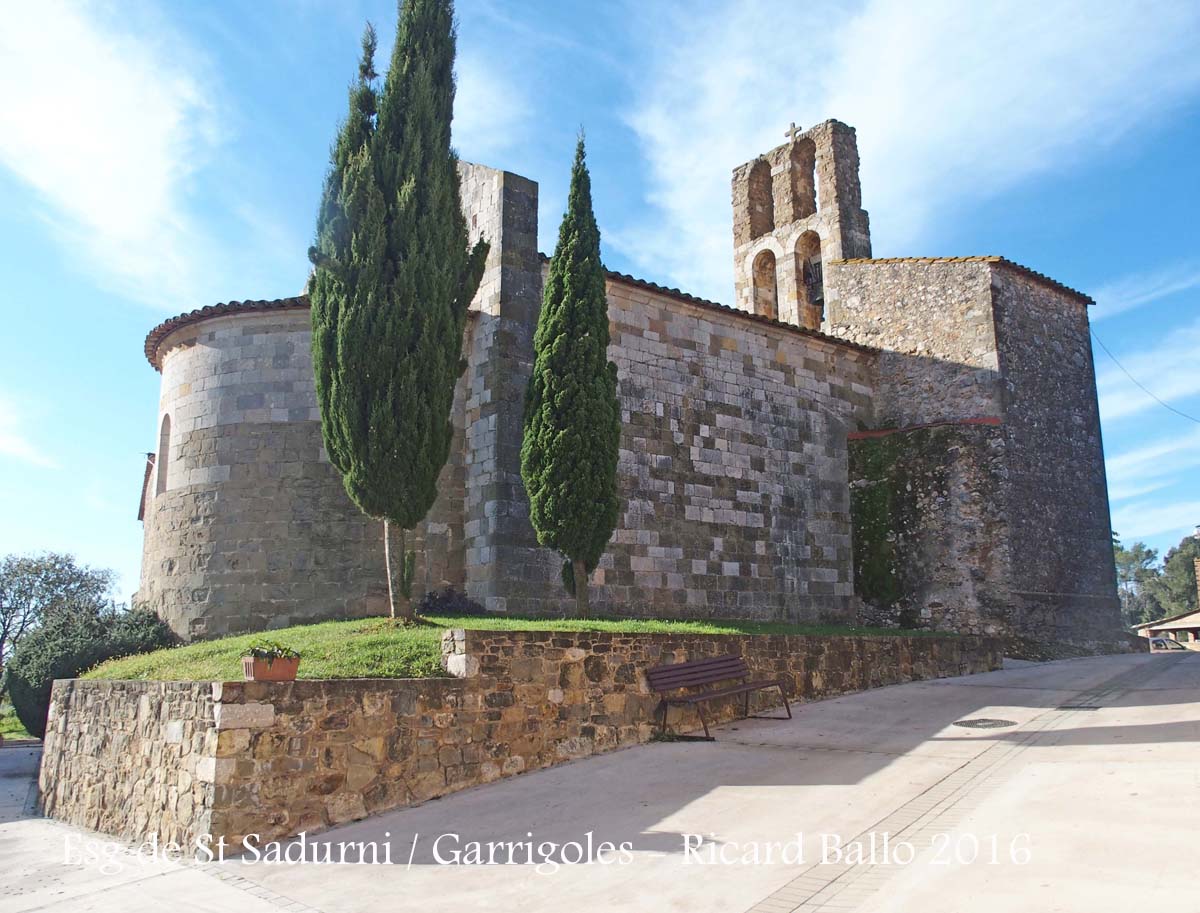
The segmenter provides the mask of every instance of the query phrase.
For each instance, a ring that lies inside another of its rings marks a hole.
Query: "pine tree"
[[[1161,573],[1149,582],[1147,589],[1158,601],[1161,614],[1155,618],[1196,611],[1200,605],[1198,597],[1195,559],[1200,557],[1200,540],[1191,534],[1181,540],[1178,545],[1168,549],[1163,559]]]
[[[396,42],[382,93],[375,90],[375,31],[367,25],[357,83],[350,90],[350,112],[335,142],[318,218],[317,240],[310,254],[316,268],[311,286],[314,366],[325,447],[351,498],[368,516],[381,519],[392,612],[409,616],[413,556],[405,550],[405,536],[427,513],[437,495],[436,481],[450,451],[452,391],[463,369],[461,346],[467,307],[479,284],[487,251],[484,241],[468,251],[467,227],[461,209],[457,157],[449,145],[454,91],[455,38],[451,0],[404,0],[400,10]],[[398,539],[400,562],[393,561],[393,537]]]
[[[609,329],[604,270],[600,257],[600,236],[593,213],[583,136],[577,145],[566,212],[550,268],[534,342],[534,366],[527,391],[521,459],[522,476],[530,500],[532,524],[542,545],[555,549],[564,557],[563,580],[575,597],[579,618],[588,615],[588,578],[596,566],[616,525],[619,508],[616,478],[620,430],[616,365],[607,360]]]

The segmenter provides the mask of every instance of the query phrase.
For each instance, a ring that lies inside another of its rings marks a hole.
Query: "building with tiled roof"
[[[593,607],[610,614],[801,621],[827,619],[1083,641],[1116,639],[1120,627],[1085,294],[998,256],[872,258],[868,215],[862,207],[855,133],[829,120],[733,171],[735,289],[729,306],[619,273],[608,273],[611,344],[623,407],[620,523],[591,582]],[[201,637],[321,619],[383,613],[387,603],[380,524],[357,512],[324,454],[312,371],[307,297],[238,301],[193,310],[158,325],[146,336],[145,357],[162,374],[156,450],[148,460],[140,504],[146,538],[139,601],[157,610],[185,637]],[[515,174],[462,164],[463,203],[473,235],[490,241],[489,261],[465,331],[463,372],[451,416],[456,432],[437,503],[414,533],[417,593],[453,585],[495,613],[559,613],[569,603],[559,581],[560,559],[535,542],[519,472],[523,404],[546,262],[536,249],[538,185]]]

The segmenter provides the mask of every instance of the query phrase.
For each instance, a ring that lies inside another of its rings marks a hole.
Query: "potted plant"
[[[253,644],[242,658],[244,676],[246,681],[292,681],[296,678],[300,657],[298,652],[277,642],[267,641],[260,641]]]

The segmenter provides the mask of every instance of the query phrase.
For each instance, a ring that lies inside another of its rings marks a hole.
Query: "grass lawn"
[[[0,706],[0,734],[5,740],[16,739],[28,739],[33,738],[26,730],[17,717],[11,704],[5,703]]]
[[[869,635],[895,636],[898,631],[880,628],[855,628],[821,624],[801,625],[731,621],[682,621],[615,619],[570,620],[499,617],[460,617],[432,616],[417,626],[404,627],[380,618],[310,624],[257,634],[240,635],[109,661],[84,674],[82,678],[161,680],[242,680],[241,657],[252,643],[264,639],[276,641],[302,653],[298,678],[382,678],[433,677],[442,676],[440,639],[443,629],[596,631],[646,633]],[[928,634],[932,632],[905,632],[905,634]]]

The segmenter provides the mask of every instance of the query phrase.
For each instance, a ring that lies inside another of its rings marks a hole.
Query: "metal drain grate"
[[[953,725],[966,728],[983,729],[1005,728],[1017,725],[1015,721],[999,719],[981,718],[971,719],[956,721]]]
[[[1061,711],[1071,711],[1078,710],[1089,711],[1101,709],[1098,705],[1072,704],[1065,705],[1062,705],[1054,709]]]

